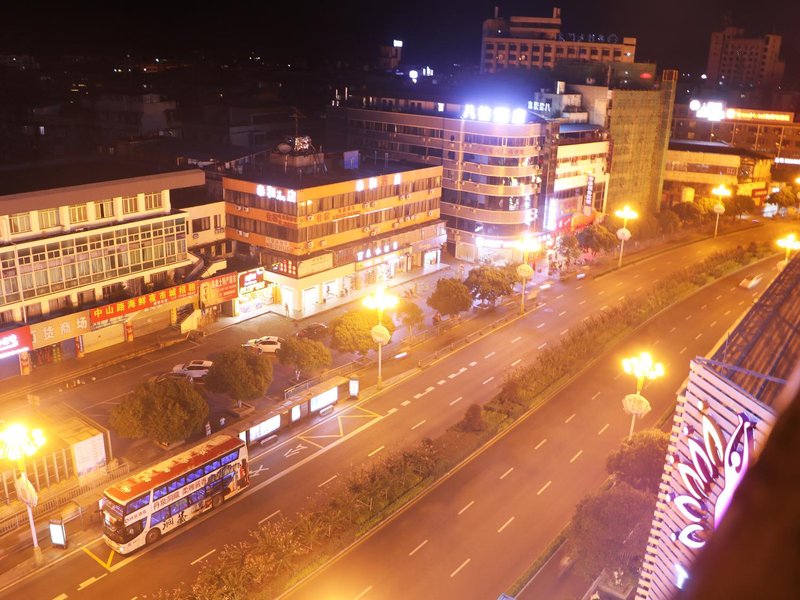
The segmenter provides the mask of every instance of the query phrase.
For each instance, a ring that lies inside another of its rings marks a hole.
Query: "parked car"
[[[192,379],[196,380],[201,379],[207,375],[208,371],[212,366],[214,362],[207,360],[194,360],[189,362],[176,365],[172,370],[173,373],[177,373],[189,375]]]
[[[185,381],[191,384],[195,383],[194,382],[194,378],[187,373],[181,372],[168,372],[149,378],[150,382],[158,383],[169,380]]]
[[[749,278],[745,278],[740,282],[739,286],[747,289],[751,289],[760,283],[762,279],[762,275],[758,274],[760,275],[755,275]]]
[[[296,334],[297,337],[306,338],[314,340],[323,340],[328,334],[328,326],[322,323],[312,323],[299,330]]]
[[[241,346],[252,349],[260,353],[268,353],[273,354],[281,348],[282,338],[275,336],[262,336],[262,337],[249,340]]]

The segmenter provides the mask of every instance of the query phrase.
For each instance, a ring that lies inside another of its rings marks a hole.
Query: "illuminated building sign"
[[[726,114],[724,103],[716,101],[702,102],[698,100],[692,100],[689,106],[690,110],[696,113],[697,118],[704,119],[714,122],[724,121]]]
[[[89,310],[83,311],[62,316],[47,321],[31,324],[30,329],[32,343],[32,347],[36,349],[47,346],[80,336],[91,331]]]
[[[796,158],[776,157],[773,161],[777,164],[800,165],[800,159]]]
[[[387,253],[398,250],[398,244],[397,240],[392,242],[386,242],[379,244],[373,248],[369,248],[363,251],[358,251],[356,255],[357,261],[359,262],[373,258],[373,256],[380,256]]]
[[[161,305],[172,301],[190,298],[198,293],[198,282],[190,282],[176,286],[95,308],[90,310],[90,320],[93,324]]]
[[[462,113],[462,119],[469,120],[476,120],[486,122],[502,123],[523,124],[527,123],[527,113],[525,109],[521,108],[510,109],[509,107],[501,106],[492,107],[487,105],[482,105],[466,104]]]
[[[0,333],[0,359],[1,359],[29,351],[32,345],[32,342],[29,327],[25,326],[5,333]]]
[[[794,114],[790,112],[782,112],[762,111],[746,109],[728,108],[725,113],[726,118],[732,120],[773,122],[792,123]]]
[[[269,282],[267,280],[265,276],[267,272],[262,268],[258,268],[245,272],[239,274],[239,295],[252,293],[265,288]]]
[[[260,197],[264,197],[294,203],[296,202],[296,190],[277,188],[273,186],[258,184],[256,188],[256,194]]]
[[[528,101],[528,108],[535,111],[544,112],[551,112],[551,106],[549,102],[539,101]]]
[[[402,48],[403,46],[403,41],[401,40],[395,40],[397,39],[393,40],[393,47],[398,48]]]
[[[238,288],[237,273],[233,272],[202,280],[200,283],[200,299],[202,308],[219,304],[226,301],[236,298],[238,295]]]
[[[592,174],[587,177],[587,182],[585,200],[585,206],[592,206],[593,200],[593,189],[595,178]]]

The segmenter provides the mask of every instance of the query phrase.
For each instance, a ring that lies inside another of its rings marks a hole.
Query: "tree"
[[[585,228],[578,233],[576,237],[581,247],[591,252],[594,257],[600,252],[608,252],[614,249],[618,243],[615,235],[605,227],[593,223],[591,226]]]
[[[660,230],[658,218],[650,212],[643,212],[638,218],[629,222],[629,228],[636,239],[642,240],[651,239],[655,237],[659,234]]]
[[[681,220],[677,213],[671,209],[663,209],[658,216],[659,226],[662,233],[668,235],[678,230],[681,224]]]
[[[796,202],[796,199],[791,192],[786,189],[782,189],[772,193],[767,197],[767,203],[776,204],[781,207],[795,206]]]
[[[577,506],[567,534],[568,552],[575,560],[576,566],[588,576],[594,578],[603,568],[627,570],[639,564],[645,549],[650,523],[655,505],[656,497],[631,487],[621,482],[609,489],[585,497]]]
[[[626,439],[618,450],[611,454],[607,459],[606,467],[609,474],[615,475],[617,479],[637,489],[654,494],[657,493],[661,478],[669,439],[669,435],[658,429],[647,429],[636,433],[631,439]]]
[[[495,305],[497,300],[503,296],[511,294],[513,290],[512,285],[504,271],[497,267],[486,265],[472,268],[464,283],[473,297],[484,303]]]
[[[576,235],[572,234],[562,234],[557,241],[557,251],[560,256],[564,257],[567,268],[571,266],[573,262],[579,258],[581,254],[581,245]]]
[[[701,222],[703,218],[702,210],[693,202],[678,202],[671,208],[679,217],[683,223],[692,225]]]
[[[413,336],[414,328],[423,324],[424,322],[424,314],[421,308],[415,303],[406,299],[401,301],[396,310],[401,319],[402,323],[409,328],[410,334]]]
[[[158,442],[167,444],[186,439],[201,428],[207,419],[209,411],[207,400],[189,383],[181,380],[168,379],[160,382],[146,382],[141,384],[122,402],[114,407],[110,415],[110,424],[121,436],[136,439],[148,437]]]
[[[436,289],[426,301],[427,305],[436,310],[443,315],[450,316],[454,316],[463,311],[469,310],[472,304],[472,298],[468,287],[461,280],[454,278],[442,278],[437,281]]]
[[[756,208],[754,199],[750,196],[744,195],[736,195],[734,198],[734,210],[733,214],[740,218],[743,213],[752,213]],[[795,205],[790,193],[790,195],[789,205]]]
[[[367,309],[355,309],[345,313],[334,321],[331,325],[331,346],[343,352],[365,355],[377,346],[372,339],[371,330],[377,323],[377,317],[375,312]],[[382,323],[387,329],[391,335],[395,329],[394,323],[390,316],[384,313]]]
[[[472,432],[483,431],[485,428],[485,423],[483,417],[483,408],[478,404],[471,404],[467,409],[463,418],[459,425],[460,429],[467,432]]]
[[[262,397],[266,392],[272,381],[273,375],[272,365],[267,355],[252,352],[242,347],[235,347],[220,353],[214,358],[214,362],[206,377],[206,386],[210,391],[227,394],[240,405],[242,401],[251,400]]]
[[[307,338],[291,337],[281,342],[281,347],[276,351],[276,355],[281,364],[294,367],[296,379],[300,379],[301,372],[311,372],[329,368],[333,362],[330,350],[321,342]]]

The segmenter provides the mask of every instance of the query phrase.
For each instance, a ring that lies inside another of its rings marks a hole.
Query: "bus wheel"
[[[223,498],[222,494],[217,494],[212,497],[212,508],[218,508],[223,502]]]
[[[146,537],[146,544],[151,545],[158,541],[161,536],[161,530],[158,528],[152,528],[147,532]]]

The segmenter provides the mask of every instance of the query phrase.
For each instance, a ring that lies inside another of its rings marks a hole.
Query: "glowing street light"
[[[391,335],[388,330],[382,323],[383,312],[396,306],[399,300],[397,296],[386,293],[383,287],[379,287],[375,294],[365,297],[362,301],[365,307],[378,311],[378,324],[371,329],[371,336],[373,340],[378,346],[378,369],[377,390],[382,389],[382,346],[389,342]]]
[[[645,397],[641,395],[645,380],[651,380],[664,376],[664,369],[662,363],[655,363],[651,355],[645,351],[638,355],[623,359],[622,364],[624,371],[635,376],[637,380],[636,393],[626,395],[623,399],[623,407],[626,413],[632,416],[628,440],[632,437],[636,417],[642,418],[651,411],[651,406]]]
[[[784,248],[786,252],[785,259],[779,263],[778,268],[781,269],[787,265],[790,259],[791,252],[800,250],[800,242],[794,233],[790,233],[784,238],[779,239],[776,243],[779,247]]]
[[[620,241],[620,251],[618,264],[618,268],[621,268],[625,241],[629,240],[631,236],[631,232],[626,228],[628,219],[634,219],[638,218],[638,213],[630,208],[627,204],[623,209],[615,211],[615,215],[619,218],[623,219],[623,226],[617,232],[617,236]]]
[[[40,429],[34,429],[29,432],[27,428],[20,424],[12,424],[0,432],[0,459],[5,459],[17,462],[21,477],[15,481],[15,486],[18,498],[26,505],[33,543],[34,555],[37,565],[42,563],[42,555],[38,542],[32,510],[38,503],[38,496],[35,489],[28,479],[25,467],[25,457],[33,455],[45,442],[44,435]]]
[[[527,280],[531,279],[534,273],[534,269],[528,264],[528,257],[531,252],[539,252],[541,248],[541,242],[537,241],[526,235],[518,244],[519,249],[523,252],[523,262],[517,267],[516,272],[517,276],[521,279],[522,285],[521,292],[520,315],[524,315],[524,309],[525,289]]]
[[[714,237],[717,237],[719,220],[720,216],[725,213],[725,209],[722,198],[731,196],[731,191],[723,185],[721,184],[711,190],[712,194],[716,195],[718,199],[717,203],[712,207],[716,215],[716,219]]]

